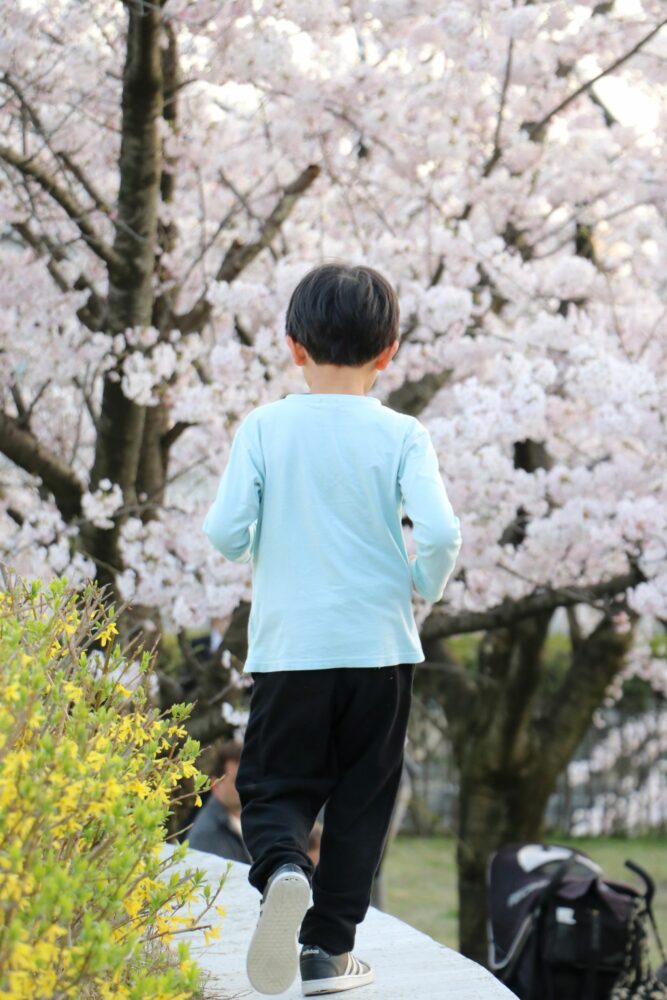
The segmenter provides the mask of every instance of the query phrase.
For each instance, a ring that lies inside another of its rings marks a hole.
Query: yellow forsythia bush
[[[172,856],[160,857],[171,793],[182,777],[193,776],[196,794],[208,786],[208,778],[193,766],[200,747],[181,726],[193,706],[179,705],[160,715],[150,704],[148,681],[151,664],[147,651],[133,660],[118,647],[114,607],[105,608],[100,589],[92,582],[79,594],[62,578],[46,586],[37,581],[28,584],[5,574],[0,593],[0,668],[3,672],[0,699],[0,1000],[184,1000],[201,995],[203,973],[189,957],[189,944],[180,937],[174,949],[173,935],[202,928],[207,938],[219,935],[219,925],[200,923],[213,908],[224,880],[213,890],[201,870],[169,871],[171,865],[185,856],[186,844],[178,844]],[[195,922],[190,907],[205,904]]]

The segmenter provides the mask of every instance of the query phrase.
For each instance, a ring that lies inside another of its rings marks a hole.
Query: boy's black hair
[[[292,294],[286,313],[286,333],[303,346],[315,363],[353,366],[359,366],[373,359],[399,338],[399,305],[396,293],[390,284],[380,273],[369,267],[331,263],[316,267],[303,277]]]

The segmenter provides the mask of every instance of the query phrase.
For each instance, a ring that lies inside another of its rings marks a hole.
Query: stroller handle
[[[625,866],[639,876],[643,881],[645,885],[645,896],[646,906],[648,914],[663,963],[667,964],[667,959],[653,910],[651,905],[655,891],[655,884],[652,878],[643,868],[632,861],[626,859]]]
[[[645,886],[645,899],[648,907],[650,908],[655,892],[655,883],[649,874],[640,866],[631,860],[627,859],[624,866],[640,877]]]

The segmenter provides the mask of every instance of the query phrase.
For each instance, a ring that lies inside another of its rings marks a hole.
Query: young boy
[[[417,419],[394,412],[367,393],[398,349],[399,307],[395,291],[379,273],[367,267],[326,264],[308,272],[293,292],[286,315],[287,342],[295,364],[301,367],[309,390],[254,409],[239,425],[218,493],[203,525],[208,538],[228,560],[253,562],[253,591],[246,670],[254,679],[246,738],[237,777],[243,837],[253,859],[248,880],[263,894],[258,923],[248,952],[247,969],[251,983],[260,993],[275,994],[288,989],[300,968],[304,995],[339,992],[373,981],[372,968],[352,955],[356,928],[366,914],[401,775],[415,664],[425,660],[410,604],[413,585],[429,602],[440,600],[461,546],[460,524],[449,502],[428,432]],[[318,813],[326,802],[320,860],[315,870],[308,856],[308,836]],[[416,556],[408,560],[401,523],[403,509],[412,521]]]

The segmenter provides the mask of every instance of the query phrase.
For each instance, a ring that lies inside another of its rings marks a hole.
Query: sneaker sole
[[[271,885],[264,900],[259,921],[250,943],[247,958],[247,974],[251,984],[258,992],[271,995],[284,992],[291,986],[298,972],[299,959],[297,935],[310,902],[310,887],[307,878],[294,873],[287,873],[275,879]]]
[[[350,990],[359,987],[369,984],[375,980],[374,970],[370,970],[368,973],[355,975],[334,977],[325,979],[306,981],[302,983],[302,991],[304,996],[311,996]]]

